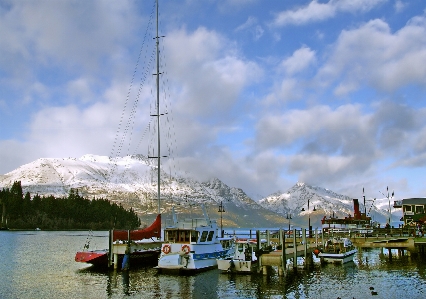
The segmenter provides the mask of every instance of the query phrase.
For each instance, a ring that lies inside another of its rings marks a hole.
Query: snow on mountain
[[[10,188],[15,181],[21,181],[24,193],[29,192],[33,195],[63,197],[67,196],[71,188],[77,189],[80,195],[90,198],[105,198],[119,203],[128,208],[132,207],[141,217],[157,213],[157,169],[146,157],[139,155],[111,159],[105,156],[86,155],[78,159],[72,158],[43,158],[22,166],[0,177],[0,188]],[[169,213],[173,206],[183,217],[196,212],[200,213],[199,204],[203,203],[213,218],[218,218],[218,205],[222,202],[225,208],[223,215],[224,223],[230,226],[258,226],[277,225],[282,222],[282,217],[273,212],[263,208],[245,194],[243,190],[228,186],[216,178],[203,182],[181,177],[174,177],[161,171],[161,213]]]
[[[0,187],[11,187],[14,181],[20,181],[24,191],[32,194],[51,195],[58,197],[66,196],[71,188],[79,189],[79,191],[85,195],[101,195],[107,193],[112,190],[133,191],[135,186],[134,182],[143,183],[143,179],[140,174],[145,173],[150,169],[147,161],[137,157],[130,157],[110,159],[104,156],[86,155],[78,159],[74,158],[42,158],[22,166],[0,177]]]
[[[221,202],[226,210],[222,215],[225,225],[250,227],[261,226],[284,226],[288,223],[287,216],[291,216],[291,224],[305,226],[309,217],[312,225],[319,226],[321,219],[325,216],[345,217],[353,214],[353,198],[323,188],[311,186],[300,182],[285,192],[277,192],[256,202],[246,195],[242,189],[230,187],[215,177],[202,183],[190,178],[175,176],[161,172],[161,213],[169,213],[173,206],[184,217],[196,212],[202,202],[213,218],[219,219],[218,207]],[[140,155],[112,158],[94,155],[85,155],[80,158],[43,158],[24,165],[4,175],[0,175],[0,188],[10,188],[15,181],[20,181],[24,192],[28,192],[32,195],[63,197],[67,196],[71,188],[77,189],[80,194],[88,198],[106,198],[121,204],[127,208],[131,207],[142,217],[157,213],[157,169],[148,158]],[[363,200],[359,200],[361,212],[365,209],[374,220],[385,223],[388,216],[388,198],[369,202],[363,207]],[[384,211],[378,207],[384,207]]]
[[[259,201],[260,205],[267,209],[272,210],[286,217],[290,216],[294,219],[304,222],[310,216],[312,225],[320,226],[320,220],[325,216],[328,217],[333,215],[340,218],[350,215],[354,216],[354,205],[353,198],[344,195],[338,194],[328,189],[308,185],[299,181],[285,193],[277,192]],[[377,205],[380,201],[375,202],[375,206],[371,203],[367,202],[363,206],[363,199],[359,199],[360,208],[361,212],[366,211],[368,215],[378,222],[385,223],[389,215],[384,211],[379,209]],[[309,210],[308,208],[309,201]]]

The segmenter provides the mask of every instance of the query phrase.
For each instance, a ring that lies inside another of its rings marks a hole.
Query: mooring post
[[[280,274],[280,270],[279,272],[279,276],[280,275],[285,275],[286,271],[286,260],[285,255],[286,257],[285,250],[285,244],[284,239],[285,241],[285,236],[282,229],[280,227],[279,232],[279,243],[281,247],[282,251],[281,262],[281,271],[282,273]]]
[[[117,269],[118,265],[118,254],[116,253],[114,253],[114,269]]]
[[[306,233],[306,229],[302,229],[302,240],[304,253],[304,257],[306,260],[307,254],[307,244]]]
[[[264,266],[263,268],[261,260],[262,255],[260,243],[260,231],[258,230],[256,230],[256,245],[257,249],[256,250],[256,254],[258,261],[258,272],[259,272],[263,270]],[[265,271],[263,271],[263,272],[267,272]],[[251,229],[250,232],[251,234]]]
[[[109,268],[112,264],[113,255],[112,257],[113,251],[113,230],[109,230],[109,240],[108,245],[109,243],[108,254],[108,266]]]
[[[318,227],[316,227],[315,234],[315,244],[317,248],[318,246]]]
[[[296,234],[296,229],[293,229],[293,247],[294,251],[293,256],[293,269],[296,270],[297,270],[297,251]]]
[[[268,230],[266,231],[267,237],[267,243],[269,247],[270,245],[270,231]]]

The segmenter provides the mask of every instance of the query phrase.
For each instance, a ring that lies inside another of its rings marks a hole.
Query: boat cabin
[[[165,230],[165,242],[170,243],[192,243],[209,243],[215,240],[216,231],[212,230],[207,230],[183,229],[177,229],[169,228]]]
[[[216,221],[212,220],[207,220],[202,218],[194,219],[186,219],[182,221],[175,222],[173,226],[166,227],[164,231],[164,237],[166,243],[175,243],[198,244],[209,244],[217,242],[217,237],[218,235]]]

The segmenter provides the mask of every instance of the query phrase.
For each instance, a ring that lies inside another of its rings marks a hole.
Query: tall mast
[[[159,98],[160,100],[159,89],[160,76],[159,67],[159,31],[158,16],[159,18],[158,0],[156,2],[156,58],[157,62],[156,71],[156,76],[157,98],[157,135],[158,133],[157,140],[158,144],[157,145],[157,168],[158,174],[157,172],[158,177],[157,188],[158,210],[158,214],[160,214],[160,197],[161,193],[160,188],[160,115]]]

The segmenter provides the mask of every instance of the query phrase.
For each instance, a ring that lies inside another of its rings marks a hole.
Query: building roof
[[[407,205],[424,204],[422,205],[426,204],[426,198],[406,198],[408,199],[403,199],[402,201],[402,205]]]

